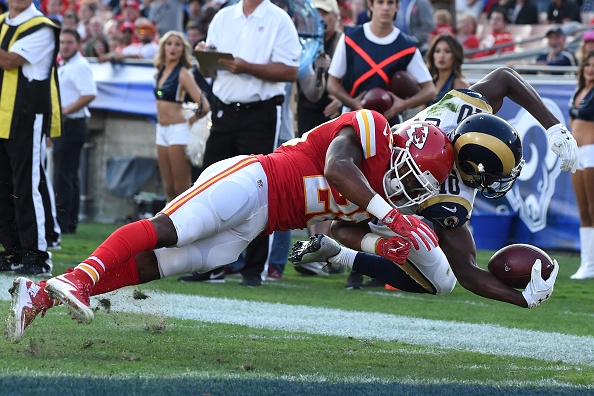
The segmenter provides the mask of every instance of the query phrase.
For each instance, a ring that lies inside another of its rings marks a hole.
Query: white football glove
[[[527,302],[529,309],[534,308],[549,298],[553,291],[555,281],[559,270],[559,266],[556,260],[553,260],[554,268],[546,282],[542,277],[541,272],[541,260],[537,259],[533,265],[531,273],[531,279],[524,291],[521,293]]]
[[[562,159],[561,170],[566,171],[570,170],[573,174],[576,172],[578,165],[578,152],[577,143],[567,128],[561,122],[547,129],[549,143],[553,152]]]

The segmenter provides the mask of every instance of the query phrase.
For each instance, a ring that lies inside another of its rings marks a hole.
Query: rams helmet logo
[[[471,187],[479,189],[485,198],[497,198],[502,196],[511,189],[522,168],[524,161],[522,154],[522,145],[520,137],[512,125],[503,119],[492,114],[480,113],[469,117],[462,121],[455,130],[453,140],[455,164],[464,183]]]

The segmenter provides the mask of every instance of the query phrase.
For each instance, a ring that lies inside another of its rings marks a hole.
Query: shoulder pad
[[[438,195],[427,200],[420,205],[418,212],[420,215],[434,223],[438,223],[443,228],[456,228],[462,226],[470,218],[471,206],[469,202],[462,198],[443,195],[443,196]]]
[[[364,156],[365,159],[375,156],[378,152],[377,146],[389,146],[390,152],[392,149],[392,136],[389,125],[385,117],[376,111],[364,109],[353,112],[352,125],[358,133]]]

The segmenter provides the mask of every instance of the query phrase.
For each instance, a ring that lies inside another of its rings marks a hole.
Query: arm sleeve
[[[330,66],[328,71],[329,75],[330,75],[339,79],[342,79],[346,73],[346,51],[345,36],[346,35],[342,34],[339,40],[332,58]]]
[[[208,27],[207,36],[205,42],[206,46],[213,46],[217,47],[217,36],[220,31],[219,26],[221,18],[221,14],[218,12],[213,18],[211,22]]]
[[[91,68],[87,65],[86,67],[80,67],[77,71],[76,75],[73,78],[74,83],[80,95],[97,95],[97,87],[93,75]]]
[[[10,51],[21,56],[31,64],[37,63],[54,51],[55,45],[54,35],[50,27],[43,27],[37,31],[22,38],[16,41],[11,48]]]
[[[418,48],[417,48],[413,57],[407,66],[407,72],[411,73],[416,79],[419,84],[429,81],[433,81],[426,65],[423,60],[422,56]]]
[[[287,65],[287,66],[298,67],[302,48],[300,44],[298,34],[295,26],[287,14],[283,12],[283,22],[279,26],[279,30],[273,50],[271,60],[274,63],[278,62]]]

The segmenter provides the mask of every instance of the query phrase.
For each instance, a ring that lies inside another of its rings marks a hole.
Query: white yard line
[[[175,294],[143,290],[151,298],[144,300],[134,300],[131,296],[132,290],[123,289],[110,298],[112,311],[151,314],[162,314],[168,317],[208,322],[250,326],[255,328],[335,336],[394,341],[410,344],[498,355],[532,358],[545,361],[594,366],[594,337],[508,328],[491,324],[474,324],[441,320],[433,320],[380,313],[353,311],[296,305]],[[10,287],[11,277],[0,276],[0,300],[9,300],[9,294],[5,291]],[[91,305],[98,305],[94,297]]]

